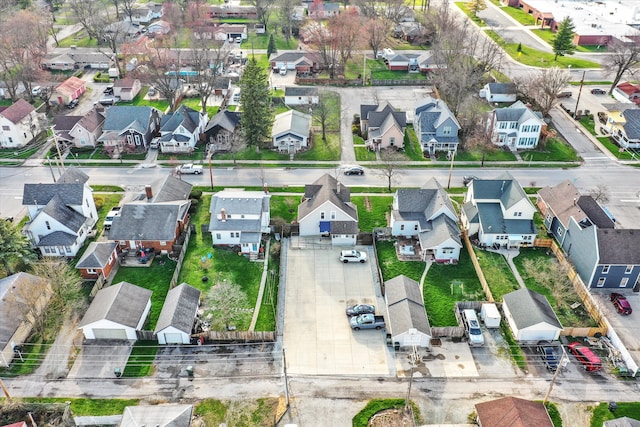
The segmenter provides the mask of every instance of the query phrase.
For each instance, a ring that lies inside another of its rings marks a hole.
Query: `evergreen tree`
[[[486,9],[487,7],[485,0],[469,0],[467,3],[467,9],[471,12],[473,12],[474,17],[479,12]]]
[[[16,266],[27,263],[36,258],[35,255],[31,249],[29,240],[21,234],[20,229],[8,220],[4,219],[0,219],[0,248],[0,263],[4,268],[6,275],[12,275]],[[0,278],[6,276],[0,274]]]
[[[555,55],[554,61],[559,56],[572,55],[575,51],[575,46],[573,43],[573,39],[575,27],[571,18],[567,16],[559,25],[557,33],[552,41],[552,45]]]
[[[270,58],[271,54],[276,53],[277,53],[277,50],[273,34],[270,34],[267,50],[267,58]]]
[[[240,100],[242,113],[241,124],[245,140],[249,146],[260,146],[265,140],[269,138],[273,119],[270,109],[269,89],[267,75],[264,69],[258,65],[255,57],[251,57],[247,62],[244,73],[240,81],[239,85],[241,89],[240,96]]]

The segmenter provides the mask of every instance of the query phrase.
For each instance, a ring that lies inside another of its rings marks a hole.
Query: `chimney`
[[[264,193],[267,194],[269,193],[268,184],[265,182],[264,181],[263,187]]]
[[[148,200],[152,199],[153,197],[152,189],[150,185],[146,185],[145,188],[146,196]]]
[[[577,198],[574,197],[573,202],[574,206],[575,206],[577,202]]]
[[[226,212],[224,208],[223,207],[220,211],[221,219],[222,222],[226,222]]]
[[[339,182],[337,182],[337,194],[340,194],[341,190],[341,183]]]

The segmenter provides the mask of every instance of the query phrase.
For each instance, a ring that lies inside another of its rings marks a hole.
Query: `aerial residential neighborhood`
[[[587,427],[640,425],[637,379],[640,373],[640,266],[639,191],[640,13],[633,0],[494,0],[394,2],[253,0],[249,2],[27,1],[0,4],[0,348],[0,426],[378,426]]]

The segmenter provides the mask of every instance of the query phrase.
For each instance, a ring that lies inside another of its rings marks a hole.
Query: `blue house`
[[[414,128],[423,152],[433,155],[437,151],[446,151],[450,153],[455,153],[459,142],[458,133],[461,127],[453,114],[449,109],[446,103],[442,100],[430,97],[426,97],[415,106],[414,113]]]

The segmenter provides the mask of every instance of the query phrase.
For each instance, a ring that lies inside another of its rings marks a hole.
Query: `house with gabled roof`
[[[282,69],[283,67],[289,70],[294,70],[298,73],[310,73],[318,70],[322,62],[316,53],[303,51],[286,52],[279,54],[273,54],[269,61],[272,69]]]
[[[0,107],[0,148],[18,148],[23,147],[33,140],[36,135],[43,130],[39,120],[41,116],[30,103],[21,98],[10,106],[6,107]]]
[[[390,222],[392,236],[400,236],[416,239],[420,248],[420,255],[423,260],[433,260],[437,262],[449,263],[458,261],[462,245],[456,212],[448,194],[435,179],[431,178],[420,189],[397,189],[393,199]]]
[[[148,3],[142,7],[138,7],[132,10],[131,17],[125,15],[124,19],[131,22],[135,24],[147,24],[153,20],[162,17],[163,13],[163,5],[155,3]]]
[[[211,215],[209,228],[214,246],[236,246],[240,248],[239,252],[246,254],[257,254],[262,251],[262,235],[270,232],[270,195],[265,191],[248,191],[227,189],[213,194],[209,211]]]
[[[385,299],[388,314],[387,331],[391,334],[392,340],[402,348],[413,348],[414,346],[429,349],[432,335],[430,325],[427,316],[419,283],[401,274],[385,282]]]
[[[629,82],[624,82],[619,84],[614,88],[612,92],[612,96],[617,100],[621,102],[628,103],[640,104],[640,85],[635,85]]]
[[[201,291],[191,286],[186,283],[182,283],[168,292],[158,319],[154,333],[156,334],[159,344],[189,344],[194,323],[200,303]]]
[[[105,115],[104,106],[97,104],[83,116],[70,116],[60,115],[56,116],[54,130],[59,141],[71,144],[78,148],[96,148],[98,140],[102,132],[102,126],[105,120]]]
[[[456,153],[459,142],[458,133],[461,127],[457,120],[444,101],[437,98],[427,97],[417,103],[414,109],[414,129],[423,152],[433,155],[439,151],[445,151],[449,153]]]
[[[69,52],[47,57],[42,61],[42,66],[48,69],[53,70],[65,71],[83,69],[87,68],[105,70],[113,66],[114,62],[114,53],[97,51],[92,52],[84,49],[79,50],[71,49]]]
[[[491,103],[514,102],[517,100],[517,90],[515,84],[511,83],[488,83],[479,91],[479,96]]]
[[[314,87],[290,86],[285,87],[285,94],[284,99],[285,105],[297,105],[310,106],[317,105],[319,101],[319,93],[318,88]]]
[[[366,143],[367,148],[378,151],[382,149],[390,148],[402,149],[404,146],[404,134],[406,127],[406,113],[394,109],[387,101],[379,105],[360,105],[360,126],[362,134],[367,136]]]
[[[611,134],[611,136],[618,144],[622,149],[636,149],[640,148],[640,109],[629,108],[621,110],[617,115],[610,114],[607,127]]]
[[[206,111],[201,113],[182,104],[176,111],[165,114],[161,119],[160,136],[158,141],[160,149],[163,153],[189,153],[193,151],[201,135],[204,131],[208,119]]]
[[[90,340],[100,339],[133,340],[137,339],[136,331],[142,330],[150,312],[152,291],[123,281],[98,291],[80,323],[78,328],[83,331],[85,339]]]
[[[93,280],[97,279],[101,276],[107,279],[118,262],[117,243],[113,242],[91,242],[74,268],[79,270],[83,279],[89,280]]]
[[[115,105],[106,110],[106,118],[103,125],[103,131],[98,141],[104,144],[105,151],[121,153],[127,151],[145,151],[153,138],[159,131],[162,113],[154,107],[146,106],[119,106]]]
[[[312,116],[295,110],[290,110],[283,113],[276,115],[272,127],[272,137],[273,145],[279,152],[294,153],[299,151],[308,147],[311,130]]]
[[[55,184],[24,184],[22,206],[26,206],[30,220],[26,223],[24,230],[33,245],[39,249],[43,256],[60,256],[71,257],[75,256],[84,243],[98,218],[91,188],[87,182],[89,177],[77,168],[68,168],[63,175],[59,177]]]
[[[337,3],[320,1],[310,3],[308,7],[308,14],[310,18],[315,19],[330,18],[328,17],[337,16],[340,12],[340,3]]]
[[[83,80],[74,76],[68,78],[55,88],[50,98],[50,103],[61,105],[67,105],[73,100],[78,99],[86,90],[86,82]]]
[[[113,95],[120,98],[123,101],[131,101],[137,96],[141,89],[141,83],[139,79],[130,78],[129,76],[124,78],[116,80],[113,85]]]
[[[211,119],[207,124],[204,130],[204,138],[208,145],[208,152],[214,153],[218,151],[227,151],[231,149],[232,142],[234,137],[239,130],[239,126],[241,118],[241,112],[231,111],[225,109],[220,111],[215,115]]]
[[[515,339],[520,342],[531,342],[536,343],[540,341],[553,341],[558,340],[563,327],[557,317],[553,309],[545,296],[526,288],[522,288],[503,295],[503,309],[505,317]]]
[[[508,171],[494,179],[474,179],[469,185],[460,214],[461,222],[470,237],[476,235],[480,245],[487,246],[513,248],[532,246],[537,235],[537,231],[533,219],[536,210],[519,183]]]
[[[546,126],[541,113],[532,111],[529,107],[520,101],[518,101],[507,107],[494,109],[487,124],[487,131],[493,144],[498,146],[507,147],[512,150],[525,149],[534,149],[538,144],[541,133]]]
[[[640,427],[640,420],[633,419],[629,417],[625,416],[625,417],[616,418],[612,420],[608,420],[603,422],[603,427]]]
[[[553,423],[550,418],[545,406],[542,402],[536,402],[509,396],[495,400],[481,403],[475,405],[476,411],[476,420],[479,427],[553,427]]]
[[[190,427],[193,415],[193,405],[183,404],[160,404],[158,405],[147,405],[129,406],[125,408],[123,415],[118,427],[140,427],[144,426],[165,427]]]
[[[305,185],[305,192],[302,200],[298,208],[298,220],[300,236],[329,236],[333,245],[355,245],[358,232],[358,218],[357,207],[350,201],[350,189],[328,174],[324,174],[313,183]]]

